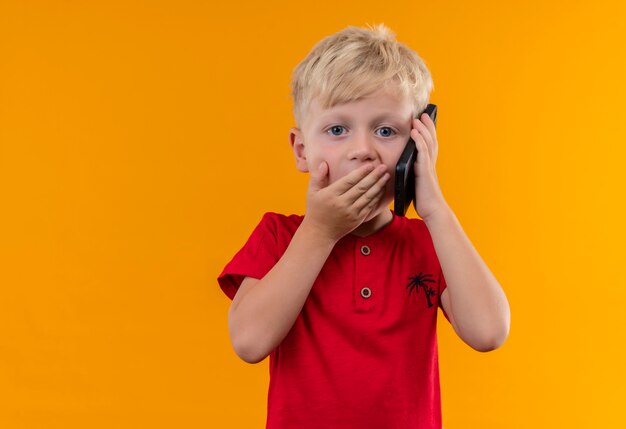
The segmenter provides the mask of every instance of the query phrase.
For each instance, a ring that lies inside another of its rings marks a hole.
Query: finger
[[[374,210],[376,210],[381,202],[382,198],[384,195],[384,190],[381,190],[366,206],[361,209],[359,213],[359,217],[363,218],[367,218]]]
[[[379,178],[376,182],[352,204],[352,207],[360,212],[365,210],[373,204],[375,206],[380,199],[384,194],[385,189],[388,181],[390,177],[390,173],[386,173]]]
[[[345,176],[341,178],[331,185],[333,188],[333,192],[337,195],[342,195],[351,189],[375,169],[374,165],[370,163],[362,166],[356,169]]]
[[[346,200],[348,204],[353,204],[357,200],[364,194],[369,191],[371,187],[375,185],[381,177],[385,174],[387,167],[384,165],[379,165],[350,189],[344,193],[342,197]]]
[[[426,114],[422,114],[422,120],[415,120],[414,127],[423,135],[426,142],[429,148],[433,161],[436,160],[438,149],[438,143],[435,125],[431,118]]]
[[[434,143],[434,138],[432,134],[431,135],[431,130],[422,122],[418,120],[416,120],[414,126],[414,128],[418,130],[418,131],[424,138],[424,139],[431,150],[431,153]],[[425,115],[426,118],[429,115]]]
[[[328,186],[329,179],[328,174],[328,166],[326,162],[322,161],[316,170],[311,173],[310,178],[310,186],[313,191],[318,191]]]
[[[361,215],[367,217],[372,211],[376,209],[380,202],[384,194],[385,193],[381,192],[361,211]]]
[[[381,202],[382,194],[381,194],[374,199],[358,213],[359,218],[364,219],[368,218],[373,211],[376,210],[380,203]]]
[[[418,151],[417,156],[415,162],[415,171],[416,177],[421,169],[421,168],[428,167],[430,158],[431,157],[430,150],[424,138],[416,129],[411,131],[411,136],[415,142]]]
[[[411,130],[411,136],[415,142],[415,146],[417,147],[417,154],[418,158],[421,153],[426,153],[429,157],[431,156],[430,149],[426,143],[424,139],[424,137],[419,131],[416,127]],[[425,144],[422,146],[417,143],[421,141]]]
[[[436,127],[434,122],[428,114],[424,113],[423,113],[420,118],[422,123],[424,123],[427,128],[432,135],[436,135]]]

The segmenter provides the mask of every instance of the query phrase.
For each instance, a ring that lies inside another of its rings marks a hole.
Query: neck
[[[360,237],[364,237],[373,234],[388,225],[393,219],[393,215],[387,207],[383,207],[379,213],[377,213],[374,217],[367,221],[362,223],[361,225],[351,232],[351,234]]]

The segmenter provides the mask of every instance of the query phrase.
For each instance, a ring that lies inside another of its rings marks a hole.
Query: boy
[[[236,354],[246,362],[255,363],[270,355],[267,429],[329,429],[442,428],[436,330],[437,310],[440,306],[457,334],[475,350],[488,351],[498,348],[509,334],[510,312],[505,294],[470,242],[440,191],[435,168],[438,144],[434,124],[426,114],[421,116],[433,87],[430,73],[417,54],[395,40],[394,34],[383,25],[368,29],[349,27],[320,41],[294,71],[292,85],[296,124],[288,134],[299,172],[310,172],[305,216],[266,213],[244,246],[226,266],[217,281],[232,301],[228,316],[230,336]],[[394,168],[410,135],[417,143],[415,207],[421,219],[400,218],[387,208],[393,199]]]

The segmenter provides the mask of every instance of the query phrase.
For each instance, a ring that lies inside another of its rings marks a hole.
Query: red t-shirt
[[[268,396],[267,429],[442,429],[436,324],[441,294],[446,285],[428,229],[423,220],[394,216],[392,222],[372,235],[364,237],[348,234],[338,241],[313,285],[302,310],[288,334],[270,355],[270,378]],[[242,280],[247,276],[262,279],[281,257],[304,216],[266,213],[244,246],[225,267],[218,279],[221,289],[232,301]]]

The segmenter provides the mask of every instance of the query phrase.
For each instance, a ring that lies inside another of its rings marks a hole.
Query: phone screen
[[[399,216],[404,216],[411,203],[415,198],[415,180],[414,165],[417,155],[417,149],[413,139],[409,138],[396,166],[395,177],[394,206],[394,213]],[[433,104],[428,104],[425,110],[419,114],[427,113],[436,125],[437,113],[437,106]]]

